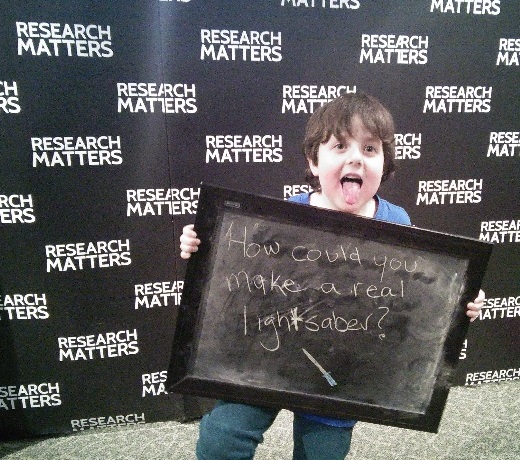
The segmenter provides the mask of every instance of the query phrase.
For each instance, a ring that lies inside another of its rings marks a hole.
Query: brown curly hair
[[[307,124],[303,146],[303,155],[316,166],[318,162],[318,151],[320,144],[328,142],[332,134],[339,139],[343,138],[346,132],[351,135],[352,118],[357,115],[371,134],[381,139],[383,145],[384,161],[382,182],[388,179],[395,170],[394,125],[392,115],[376,98],[362,92],[351,94],[344,94],[322,106],[312,114]],[[317,192],[322,191],[318,176],[314,176],[307,163],[306,174],[306,182]]]

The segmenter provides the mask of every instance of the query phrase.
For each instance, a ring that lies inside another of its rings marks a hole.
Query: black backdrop
[[[461,385],[520,378],[519,343],[520,291],[519,282],[519,220],[520,90],[518,86],[520,45],[518,6],[512,2],[478,1],[259,0],[254,2],[194,0],[162,1],[42,1],[7,2],[0,23],[0,216],[1,220],[0,299],[0,432],[21,435],[68,432],[82,429],[198,417],[210,402],[169,394],[163,389],[185,265],[178,255],[177,241],[183,225],[194,221],[200,180],[284,199],[305,188],[300,147],[305,123],[313,109],[336,90],[365,91],[377,96],[394,114],[398,136],[398,173],[381,189],[381,195],[406,209],[417,226],[496,242],[484,287],[488,300],[480,319],[471,325],[455,383]]]

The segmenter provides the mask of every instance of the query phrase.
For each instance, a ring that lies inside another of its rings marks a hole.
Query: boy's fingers
[[[194,224],[189,224],[183,227],[183,231],[180,237],[180,247],[181,251],[180,256],[184,259],[188,259],[192,253],[196,252],[200,243],[200,239],[197,238],[197,234],[194,230]]]
[[[180,255],[182,259],[189,259],[191,256],[191,252],[187,252],[182,250],[181,251]]]
[[[189,235],[183,234],[180,238],[181,245],[183,244],[187,246],[197,246],[200,244],[200,240],[197,238]]]
[[[194,229],[194,225],[193,224],[189,224],[184,227],[180,238],[181,240],[186,242],[190,239],[196,240],[198,245],[201,241],[197,238],[197,234]]]
[[[196,236],[196,233],[194,229],[194,224],[189,224],[183,227],[183,234],[191,235],[192,236]]]
[[[479,316],[479,312],[471,311],[468,310],[466,313],[466,315],[470,318],[470,322],[472,322],[476,320]]]
[[[475,321],[479,316],[485,299],[485,295],[483,291],[481,290],[480,290],[478,295],[474,302],[469,302],[467,306],[466,314],[470,319],[471,322]]]
[[[485,294],[483,290],[481,288],[477,297],[474,302],[475,303],[483,304],[483,303],[485,299]]]
[[[188,259],[191,255],[193,253],[198,251],[198,246],[189,245],[183,244],[181,243],[180,247],[181,251],[180,256],[184,259]]]
[[[186,239],[181,241],[180,247],[183,252],[194,252],[198,250],[198,246],[201,242],[195,239],[188,238]]]

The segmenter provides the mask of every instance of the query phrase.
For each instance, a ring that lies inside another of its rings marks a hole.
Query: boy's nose
[[[358,146],[353,145],[349,150],[348,154],[348,158],[347,160],[348,164],[360,164],[363,158],[361,148]]]

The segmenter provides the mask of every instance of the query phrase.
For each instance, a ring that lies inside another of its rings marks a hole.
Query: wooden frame
[[[465,312],[467,302],[476,298],[493,246],[480,241],[351,215],[202,184],[195,227],[202,243],[189,260],[181,305],[179,310],[167,383],[169,391],[288,409],[336,418],[353,419],[433,432],[437,431],[450,387],[450,378],[457,363],[469,322]]]

